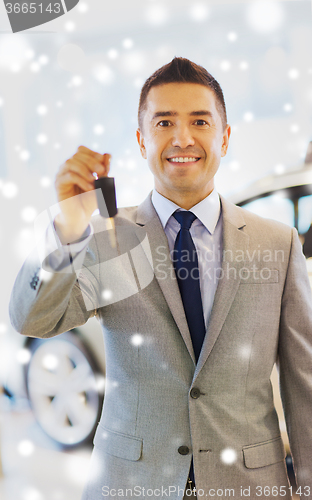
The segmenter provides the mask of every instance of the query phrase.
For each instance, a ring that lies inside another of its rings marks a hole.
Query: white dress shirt
[[[190,233],[197,251],[199,268],[200,285],[205,323],[207,328],[218,282],[221,271],[222,257],[222,225],[221,204],[217,191],[214,189],[206,198],[189,210],[197,216],[190,229]],[[175,240],[180,228],[179,222],[173,217],[173,213],[177,210],[183,210],[177,205],[160,194],[154,189],[152,195],[152,202],[161,222],[168,240],[170,255],[173,256]]]

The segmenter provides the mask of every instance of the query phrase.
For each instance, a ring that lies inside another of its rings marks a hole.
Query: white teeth
[[[172,162],[182,162],[180,163],[191,162],[198,161],[199,159],[200,158],[188,157],[176,157],[174,158],[170,158],[169,161]]]

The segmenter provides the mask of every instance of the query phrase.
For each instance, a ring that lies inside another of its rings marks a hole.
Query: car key
[[[117,213],[116,195],[114,177],[101,177],[95,179],[94,184],[100,215],[105,218],[109,219],[110,224],[112,231],[109,231],[110,243],[112,248],[116,248],[117,244],[115,223],[113,218]]]

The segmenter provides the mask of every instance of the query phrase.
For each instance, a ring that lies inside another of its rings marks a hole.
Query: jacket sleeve
[[[31,337],[49,338],[83,324],[97,312],[98,278],[95,271],[97,258],[96,245],[91,251],[89,247],[84,248],[73,262],[68,261],[59,271],[55,271],[50,267],[41,262],[37,249],[32,252],[22,267],[16,279],[11,295],[9,307],[10,320],[13,326],[19,333]]]
[[[301,498],[312,498],[312,427],[311,423],[312,413],[312,304],[311,289],[308,277],[305,258],[303,254],[297,231],[293,228],[291,249],[282,300],[281,311],[278,360],[280,375],[280,387],[290,445],[298,488],[301,488]]]

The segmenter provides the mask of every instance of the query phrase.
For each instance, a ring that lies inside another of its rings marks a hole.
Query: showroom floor
[[[25,408],[19,411],[5,410],[0,412],[1,420],[1,447],[3,476],[0,480],[0,500],[80,500],[87,476],[91,450],[91,446],[72,451],[62,451],[47,438],[35,422],[29,409]]]

